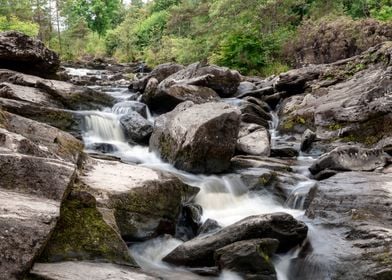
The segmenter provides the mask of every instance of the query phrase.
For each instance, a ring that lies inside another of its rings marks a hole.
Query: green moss
[[[78,140],[72,137],[67,135],[63,135],[59,134],[56,138],[55,140],[59,145],[59,151],[60,155],[72,155],[77,156],[83,152],[83,143]]]
[[[337,123],[333,124],[332,124],[328,126],[328,129],[332,131],[335,131],[343,128],[343,126],[341,124]]]
[[[52,236],[41,257],[41,261],[50,262],[54,262],[72,260],[98,260],[130,265],[135,264],[128,252],[126,245],[120,237],[118,233],[105,222],[101,214],[97,209],[95,205],[95,199],[89,194],[85,192],[78,192],[77,194],[73,193],[61,206],[60,217]]]
[[[264,186],[268,186],[272,184],[272,183],[276,181],[277,177],[277,173],[273,172],[269,172],[271,173],[266,173],[259,177],[258,181],[258,185]]]

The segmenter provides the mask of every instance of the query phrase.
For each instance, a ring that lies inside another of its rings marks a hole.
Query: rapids
[[[94,144],[109,144],[115,148],[110,155],[120,158],[124,162],[140,164],[155,169],[166,171],[172,173],[189,185],[196,186],[201,189],[195,200],[203,209],[202,220],[214,219],[222,226],[227,226],[251,215],[278,212],[286,212],[301,220],[305,221],[309,227],[308,243],[313,249],[300,268],[306,269],[308,262],[310,265],[305,278],[299,278],[293,271],[292,266],[301,250],[297,248],[286,254],[276,256],[274,263],[279,280],[302,279],[328,279],[328,266],[327,261],[331,248],[322,245],[324,240],[331,237],[310,224],[304,216],[304,205],[308,192],[316,183],[305,176],[309,176],[308,168],[314,159],[311,155],[300,155],[292,167],[300,175],[306,179],[290,190],[287,201],[283,204],[268,192],[255,194],[250,192],[238,173],[219,175],[195,175],[178,170],[169,164],[164,162],[145,146],[131,145],[127,143],[120,122],[120,117],[130,112],[139,106],[135,93],[130,92],[125,88],[102,88],[119,102],[112,107],[101,111],[87,111],[79,112],[84,116],[82,124],[82,135],[87,152],[94,152]],[[233,280],[242,279],[237,275],[226,270],[217,278],[201,277],[183,268],[174,267],[162,262],[162,258],[183,242],[165,235],[158,238],[141,243],[130,245],[130,252],[143,270],[153,272],[168,279],[212,279]],[[272,118],[270,126],[271,143],[273,147],[286,142],[284,136],[279,134],[277,130],[279,121],[277,112],[272,112]],[[84,75],[98,73],[91,70],[79,69],[67,69],[72,74]],[[223,101],[238,107],[241,103],[240,99],[230,98]],[[153,117],[147,107],[147,120],[154,121]]]

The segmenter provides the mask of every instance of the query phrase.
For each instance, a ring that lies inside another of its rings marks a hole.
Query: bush
[[[172,36],[164,36],[161,41],[160,47],[153,47],[147,48],[145,53],[144,58],[148,65],[153,66],[170,61],[176,62],[182,64],[191,64],[191,63],[206,59],[207,55],[204,51],[203,44],[189,38],[180,38]]]
[[[13,16],[12,16],[8,19],[4,16],[0,16],[0,31],[10,31],[8,30],[18,31],[23,33],[29,36],[36,37],[38,34],[39,30],[39,26],[36,24],[32,22],[26,21],[20,21],[17,17]]]
[[[392,22],[383,22],[371,19],[354,20],[348,17],[325,17],[316,21],[306,20],[299,28],[294,40],[285,45],[285,56],[291,58],[293,63],[297,66],[301,66],[309,64],[315,64],[330,63],[359,54],[367,49],[380,43],[392,39]]]

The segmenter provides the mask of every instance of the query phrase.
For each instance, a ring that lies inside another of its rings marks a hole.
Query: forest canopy
[[[63,60],[77,60],[87,56],[94,57],[112,56],[121,62],[143,60],[151,66],[170,61],[187,64],[197,61],[204,61],[236,69],[245,74],[268,75],[284,71],[294,64],[298,64],[299,58],[298,52],[314,45],[314,41],[318,39],[321,48],[330,48],[332,43],[324,40],[354,40],[355,47],[360,50],[381,40],[391,39],[392,1],[388,0],[159,0],[151,1],[133,0],[129,1],[115,0],[0,0],[0,31],[17,30],[39,38],[51,48],[59,52]],[[369,34],[361,35],[361,27],[371,25],[376,29]],[[329,57],[323,57],[327,62]]]

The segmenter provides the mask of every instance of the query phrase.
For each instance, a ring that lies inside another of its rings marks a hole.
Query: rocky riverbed
[[[173,63],[160,65],[151,71],[141,64],[118,64],[103,60],[60,68],[58,56],[38,42],[16,32],[0,33],[0,180],[0,279],[234,279],[372,279],[381,280],[392,279],[392,170],[390,165],[392,149],[391,42],[383,43],[357,56],[330,64],[310,66],[267,78],[246,77],[233,70],[201,63],[184,66]]]

